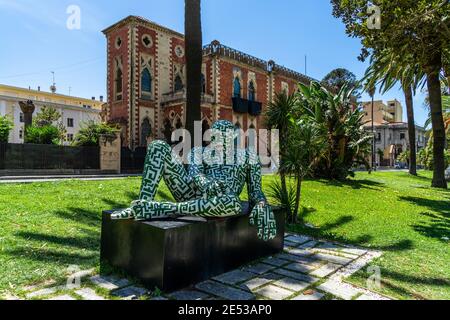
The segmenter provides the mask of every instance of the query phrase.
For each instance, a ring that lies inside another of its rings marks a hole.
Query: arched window
[[[167,117],[164,121],[164,128],[163,133],[166,140],[169,144],[172,144],[172,134],[173,128],[171,122]]]
[[[175,78],[174,85],[174,90],[175,92],[183,90],[184,87],[183,82],[180,76],[181,75],[177,75]]]
[[[152,127],[150,122],[148,118],[145,118],[142,123],[141,126],[141,146],[142,146],[146,147],[148,142],[147,143],[147,139],[151,136],[152,132]]]
[[[235,127],[235,136],[236,136],[234,140],[235,148],[236,149],[240,147],[241,145],[241,124],[238,122],[236,122]]]
[[[248,100],[253,101],[257,100],[256,99],[256,95],[255,88],[253,80],[251,80],[249,84],[248,91]]]
[[[116,73],[116,92],[116,96],[117,100],[121,100],[122,98],[123,79],[123,75],[122,71],[120,67],[118,67]]]
[[[141,91],[144,93],[151,93],[152,91],[152,78],[150,72],[146,67],[142,72],[141,77]]]
[[[242,97],[241,96],[241,86],[239,77],[235,77],[233,85],[233,97],[238,98]]]
[[[202,93],[205,94],[206,94],[206,78],[204,74],[202,72],[201,79]]]

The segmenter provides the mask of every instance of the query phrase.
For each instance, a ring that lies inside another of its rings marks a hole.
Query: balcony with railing
[[[187,98],[186,90],[183,89],[178,91],[166,93],[162,95],[161,104],[164,105],[185,102]],[[202,93],[201,98],[201,103],[204,104],[209,104],[214,103],[214,96],[212,95]]]
[[[253,116],[257,116],[261,114],[262,110],[262,103],[260,102],[244,99],[243,99],[239,97],[234,97],[232,98],[233,106],[233,111],[237,113],[248,113]]]

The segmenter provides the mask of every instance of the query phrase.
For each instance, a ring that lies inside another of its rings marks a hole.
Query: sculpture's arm
[[[248,153],[248,161],[247,180],[247,184],[248,194],[249,200],[252,206],[256,205],[260,203],[266,203],[267,201],[262,189],[261,164],[258,155],[254,152],[250,150]]]
[[[195,186],[200,190],[202,194],[209,196],[216,196],[221,194],[222,190],[222,186],[216,181],[207,177],[204,173],[203,156],[203,149],[198,147],[191,150],[189,155],[188,170],[188,174],[194,183]]]
[[[253,208],[250,214],[250,224],[256,226],[259,239],[267,241],[275,238],[277,233],[276,222],[271,206],[267,202],[267,200],[263,192],[262,187],[261,164],[259,160],[259,157],[255,152],[249,151],[248,154],[247,187],[249,195],[249,200]]]

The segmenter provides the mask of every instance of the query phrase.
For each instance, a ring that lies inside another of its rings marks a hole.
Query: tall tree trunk
[[[442,102],[440,80],[439,75],[441,63],[440,59],[442,58],[439,55],[433,59],[437,61],[425,69],[427,74],[427,83],[429,95],[431,113],[433,134],[433,146],[434,168],[432,187],[447,189],[447,183],[445,179],[445,165],[444,152],[446,140],[442,108]]]
[[[187,79],[186,88],[187,93],[186,108],[186,122],[185,126],[191,135],[191,144],[193,147],[194,137],[194,121],[201,121],[201,70],[203,54],[202,49],[202,38],[201,15],[201,0],[185,0],[185,31],[186,81]]]
[[[403,89],[405,96],[408,124],[409,146],[410,153],[409,160],[409,173],[412,175],[417,175],[416,154],[416,134],[415,121],[413,105],[413,95],[412,90],[410,85],[403,85]]]

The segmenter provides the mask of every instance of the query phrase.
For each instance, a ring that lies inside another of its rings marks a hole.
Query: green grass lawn
[[[304,183],[302,203],[307,222],[315,225],[317,229],[291,226],[291,230],[315,236],[382,250],[385,254],[373,263],[381,268],[383,293],[399,298],[450,299],[450,242],[443,237],[450,237],[450,192],[430,188],[430,173],[421,172],[419,177],[413,178],[402,172],[387,172],[371,174],[358,173],[355,179],[346,183],[322,181],[308,181]],[[67,269],[71,265],[78,265],[82,270],[99,266],[101,210],[125,207],[137,197],[140,180],[135,178],[108,181],[74,181],[0,185],[0,291],[5,290],[17,292],[25,285],[41,282],[47,279],[63,280]],[[363,286],[368,275],[363,270],[349,280]],[[169,198],[167,189],[162,187],[159,198]],[[264,185],[268,185],[274,177],[264,177]]]

